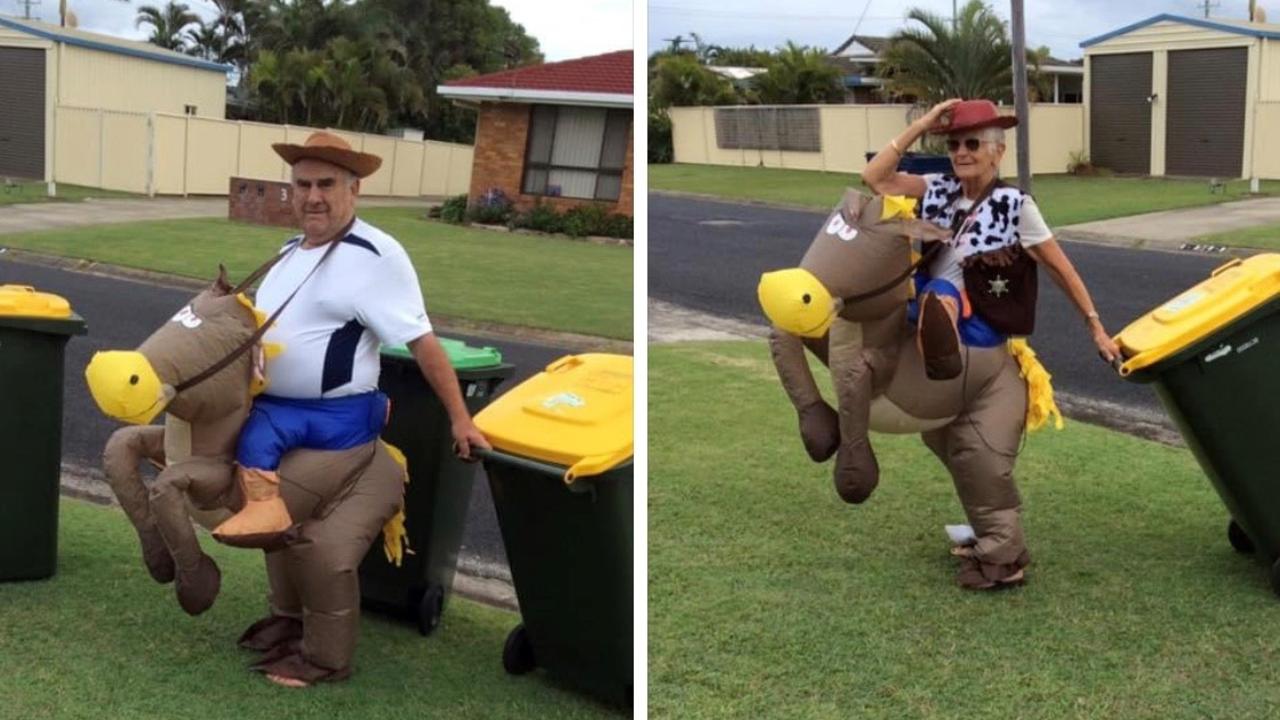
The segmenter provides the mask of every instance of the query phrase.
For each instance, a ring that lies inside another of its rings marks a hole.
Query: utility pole
[[[39,0],[19,0],[19,3],[24,7],[24,19],[29,20],[33,19],[31,13],[32,6],[41,4]]]
[[[1029,117],[1025,38],[1025,25],[1023,0],[1011,0],[1011,26],[1012,38],[1014,98],[1017,118],[1016,137],[1018,185],[1024,192],[1031,193],[1031,175],[1029,165]]]
[[[1211,0],[1204,0],[1203,5],[1204,16],[1207,20],[1210,16],[1210,12],[1211,8],[1215,8],[1220,7],[1221,2],[1211,2]]]
[[[952,19],[953,29],[953,33],[958,30],[958,19],[957,0],[953,0],[953,10]]]

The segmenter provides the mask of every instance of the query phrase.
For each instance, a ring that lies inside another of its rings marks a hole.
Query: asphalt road
[[[649,293],[654,298],[704,312],[764,324],[756,299],[756,288],[761,272],[797,265],[826,214],[650,194],[649,199]],[[1209,272],[1227,260],[1220,256],[1132,249],[1065,241],[1062,246],[1083,277],[1108,330],[1114,334],[1130,323],[1208,276]],[[1030,342],[1053,377],[1056,390],[1090,400],[1099,400],[1162,415],[1163,411],[1151,387],[1125,382],[1100,360],[1078,313],[1045,273],[1041,273],[1037,325]]]
[[[82,374],[93,353],[105,349],[133,349],[194,296],[192,291],[14,262],[0,260],[0,284],[23,284],[63,296],[86,321],[89,334],[72,338],[66,349],[64,373],[63,461],[89,469],[101,468],[101,452],[109,435],[121,425],[103,415],[93,402]],[[477,466],[477,480],[472,496],[462,551],[463,557],[506,567],[506,560],[484,468]],[[498,396],[570,351],[560,348],[517,342],[498,341],[442,331],[442,335],[466,341],[471,345],[497,347],[506,362],[516,366],[514,376],[498,388]]]

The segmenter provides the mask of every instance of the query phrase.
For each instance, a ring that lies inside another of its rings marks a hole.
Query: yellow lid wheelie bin
[[[1240,552],[1259,551],[1270,565],[1272,589],[1280,595],[1280,482],[1275,481],[1280,463],[1280,320],[1280,254],[1261,254],[1242,260],[1237,258],[1214,270],[1210,277],[1130,324],[1115,338],[1125,357],[1119,373],[1132,382],[1151,383],[1202,468],[1229,511],[1228,540]]]
[[[58,504],[60,487],[64,351],[70,336],[86,333],[85,324],[64,298],[21,285],[0,285],[0,400],[0,439],[6,458],[3,499],[0,503],[0,581],[41,579],[52,576],[56,571]]]
[[[523,621],[508,635],[503,654],[504,668],[511,674],[524,674],[537,667],[607,702],[630,706],[632,689],[633,532],[633,361],[628,355],[584,354],[562,358],[495,401],[476,417],[476,423],[495,449],[482,453]]]

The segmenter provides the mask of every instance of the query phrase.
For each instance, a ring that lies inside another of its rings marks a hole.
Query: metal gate
[[[1151,120],[1152,54],[1147,53],[1090,56],[1090,159],[1093,164],[1109,168],[1115,172],[1150,174]]]
[[[45,178],[45,122],[46,118],[45,95],[45,49],[0,47],[0,114],[0,177],[21,178],[39,180]]]
[[[1247,49],[1242,47],[1178,51],[1169,52],[1166,152],[1166,174],[1173,175],[1214,176],[1226,178],[1241,178],[1243,162],[1247,65]]]

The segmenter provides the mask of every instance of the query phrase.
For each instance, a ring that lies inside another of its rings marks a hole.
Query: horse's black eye
[[[130,376],[129,383],[130,385],[134,385],[138,384],[139,380],[139,376],[135,374]]]
[[[805,304],[810,304],[811,300],[811,296],[807,293],[802,296],[802,302]]]

